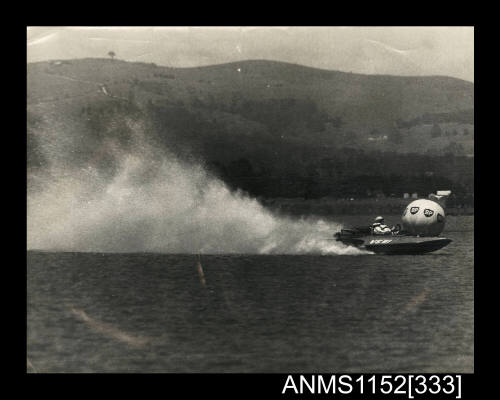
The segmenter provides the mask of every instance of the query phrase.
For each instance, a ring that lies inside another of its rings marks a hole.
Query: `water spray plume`
[[[149,143],[138,123],[131,123],[132,138],[126,149],[109,140],[99,151],[105,153],[115,167],[115,173],[110,177],[92,165],[79,169],[53,154],[61,151],[56,141],[41,146],[47,160],[53,160],[47,173],[38,177],[37,191],[28,189],[28,249],[100,252],[145,252],[188,253],[305,254],[361,254],[359,250],[328,240],[340,225],[315,218],[297,219],[275,215],[256,200],[240,193],[231,191],[223,182],[212,176],[198,164],[187,163]],[[66,139],[64,150],[71,148]]]

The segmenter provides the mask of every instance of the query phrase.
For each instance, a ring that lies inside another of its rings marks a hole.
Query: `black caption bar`
[[[215,395],[219,398],[264,398],[308,398],[313,397],[344,398],[363,398],[438,399],[472,399],[477,393],[475,389],[476,376],[472,374],[458,374],[454,373],[444,374],[417,373],[405,374],[361,374],[339,373],[304,374],[297,373],[251,374],[159,374],[29,374],[24,376],[39,390],[46,385],[53,390],[54,380],[77,381],[83,393],[93,385],[80,385],[84,383],[103,383],[107,386],[111,385],[114,391],[124,390],[131,395],[135,393],[143,395],[160,389],[169,398],[172,393],[181,393],[185,396],[198,395]]]

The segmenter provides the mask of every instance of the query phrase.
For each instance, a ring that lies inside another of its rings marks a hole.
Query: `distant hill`
[[[117,140],[123,144],[126,130],[123,119],[129,116],[142,121],[144,130],[158,137],[161,143],[177,153],[187,152],[201,158],[224,175],[231,162],[240,162],[240,175],[255,177],[263,174],[308,176],[317,173],[320,161],[329,166],[329,159],[346,157],[344,149],[350,149],[350,154],[366,153],[376,160],[386,153],[401,155],[401,164],[405,162],[404,154],[413,153],[427,157],[474,156],[474,83],[441,76],[412,77],[364,75],[318,69],[280,62],[255,60],[195,68],[172,68],[107,59],[81,59],[77,60],[31,63],[27,67],[28,137],[28,167],[37,169],[43,165],[45,157],[39,146],[57,146],[60,151],[52,157],[71,157],[72,162],[81,165],[97,158],[104,162],[105,157],[94,155],[104,141]],[[456,171],[444,164],[437,166],[450,179],[467,179],[457,177],[464,171]],[[239,160],[249,161],[251,172],[246,171]],[[374,165],[369,165],[366,172],[370,174]],[[397,162],[391,173],[398,168]]]
[[[363,75],[323,70],[280,62],[262,61],[247,61],[206,67],[182,69],[104,59],[84,59],[71,61],[34,63],[28,65],[28,104],[32,106],[48,100],[61,101],[77,97],[81,106],[91,102],[97,88],[90,82],[105,84],[110,92],[144,105],[148,102],[163,106],[181,106],[210,114],[211,119],[221,120],[235,130],[234,134],[252,134],[257,141],[260,135],[270,134],[305,142],[318,140],[333,146],[354,145],[358,148],[412,152],[441,151],[453,143],[461,145],[465,153],[473,154],[474,116],[474,83],[446,77],[410,77]],[[430,136],[434,121],[442,125],[444,139]],[[424,116],[438,115],[446,117],[433,120]],[[459,135],[452,135],[455,129]]]

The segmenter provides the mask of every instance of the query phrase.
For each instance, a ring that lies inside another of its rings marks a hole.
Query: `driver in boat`
[[[377,216],[379,217],[376,217],[373,224],[372,225],[372,231],[374,235],[388,235],[392,234],[393,231],[396,231],[396,227],[390,228],[386,225],[384,223],[384,218],[381,216]]]

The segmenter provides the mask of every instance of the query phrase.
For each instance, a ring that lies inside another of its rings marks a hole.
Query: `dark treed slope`
[[[112,174],[112,157],[106,157],[104,142],[126,147],[132,120],[139,124],[146,133],[177,154],[194,156],[201,159],[229,183],[259,195],[270,197],[366,196],[381,191],[387,194],[418,190],[425,191],[453,186],[457,192],[473,192],[474,83],[446,77],[407,77],[364,75],[317,69],[279,62],[249,61],[197,68],[172,68],[107,59],[85,59],[28,64],[28,167],[30,172],[39,171],[50,162],[41,146],[57,148],[57,153],[50,156],[79,166],[95,163]]]

